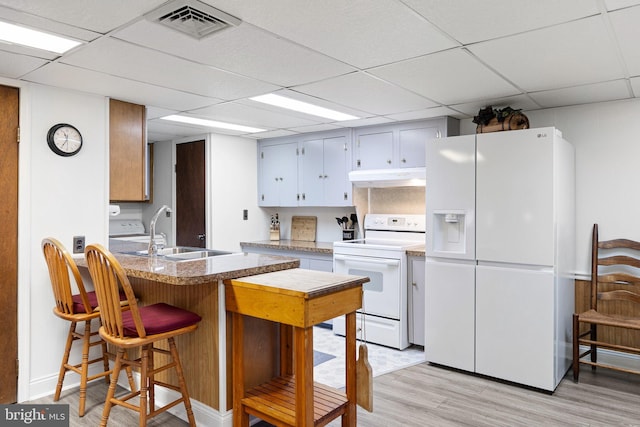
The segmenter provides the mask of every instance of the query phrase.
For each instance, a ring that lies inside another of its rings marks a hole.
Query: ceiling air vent
[[[242,22],[237,18],[199,1],[195,0],[177,0],[168,3],[157,9],[145,15],[148,20],[159,23],[175,30],[179,31],[199,40],[209,35],[232,25],[237,26]]]

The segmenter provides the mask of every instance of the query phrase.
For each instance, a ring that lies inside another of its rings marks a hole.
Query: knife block
[[[280,229],[279,224],[278,226],[270,228],[270,241],[279,241],[280,239]]]

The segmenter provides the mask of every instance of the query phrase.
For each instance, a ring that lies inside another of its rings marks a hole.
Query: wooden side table
[[[369,281],[368,277],[344,275],[301,269],[291,269],[225,281],[226,308],[232,315],[233,337],[233,427],[248,426],[250,414],[277,426],[322,426],[342,415],[342,426],[356,426],[356,328],[355,311],[362,306],[362,284]],[[251,316],[280,323],[280,374],[268,382],[245,391],[244,383],[244,327],[243,316]],[[346,314],[346,393],[313,381],[313,325]]]

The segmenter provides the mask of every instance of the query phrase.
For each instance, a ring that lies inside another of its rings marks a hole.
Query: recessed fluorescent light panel
[[[61,54],[81,44],[81,42],[42,32],[11,24],[4,22],[0,22],[0,41],[29,47],[44,50]]]
[[[352,120],[359,119],[358,117],[322,107],[274,94],[267,94],[250,98],[251,100],[300,112],[321,117],[332,119],[338,121]]]
[[[213,128],[225,129],[238,131],[243,132],[254,133],[266,131],[266,129],[257,128],[246,126],[222,122],[177,115],[168,115],[160,119],[195,125]]]

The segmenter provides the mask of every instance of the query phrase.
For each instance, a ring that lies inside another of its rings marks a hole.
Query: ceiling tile
[[[275,130],[253,134],[254,137],[258,139],[281,137],[293,135],[298,133],[290,130],[278,129]]]
[[[363,69],[449,48],[456,45],[422,17],[396,0],[333,0],[315,1],[281,0],[250,2],[240,2],[232,0],[207,1],[225,11],[266,30],[350,64]]]
[[[614,10],[631,6],[638,5],[640,4],[640,0],[604,0],[607,10],[611,11]]]
[[[414,120],[425,119],[444,116],[450,116],[455,117],[460,116],[460,113],[447,107],[435,107],[432,108],[396,114],[390,114],[386,116],[392,119],[399,121],[407,121]]]
[[[101,33],[105,33],[130,21],[164,3],[167,0],[111,0],[107,1],[99,0],[83,0],[79,2],[75,0],[48,0],[44,1],[22,0],[0,0],[0,5],[21,10],[40,17],[45,17],[53,22],[55,21]]]
[[[369,70],[373,74],[440,103],[447,105],[474,99],[512,95],[518,92],[516,88],[479,62],[471,55],[463,49],[455,49],[409,60]]]
[[[637,22],[640,22],[640,6],[613,12],[608,15],[613,28],[628,71],[630,75],[635,76],[640,75],[640,56],[638,52],[638,42],[640,39],[640,27]]]
[[[625,80],[614,81],[554,90],[529,93],[529,96],[544,108],[591,103],[623,99],[631,97],[630,91]]]
[[[596,2],[592,0],[535,0],[511,0],[506,3],[502,0],[464,1],[438,0],[402,0],[460,43],[466,44],[524,32],[593,15],[599,13]]]
[[[422,97],[362,72],[358,72],[311,84],[294,87],[293,90],[335,103],[377,115],[382,115],[404,111],[408,111],[432,107],[436,104]]]
[[[182,92],[145,83],[132,81],[105,74],[58,63],[52,63],[26,75],[23,80],[64,88],[98,94],[138,104],[180,111],[199,108],[217,103],[222,100]]]
[[[636,98],[640,98],[640,77],[634,77],[630,79],[630,83]]]
[[[351,72],[356,69],[341,62],[286,40],[247,24],[227,29],[199,41],[165,27],[146,20],[142,20],[114,34],[119,38],[208,65],[282,86],[289,86],[311,82]]]
[[[229,100],[251,96],[275,90],[277,86],[261,82],[182,59],[115,39],[105,38],[92,43],[88,46],[63,58],[62,62],[80,67],[94,70],[121,77],[200,95],[214,97]]]
[[[278,128],[287,128],[300,126],[317,125],[319,121],[310,120],[266,109],[260,108],[254,103],[249,105],[231,102],[213,105],[205,108],[188,111],[189,113],[197,116],[214,120],[257,127]]]
[[[624,77],[615,47],[600,17],[593,17],[514,36],[477,44],[468,47],[477,57],[525,91],[534,91],[572,86],[616,79]]]
[[[0,75],[6,77],[16,79],[30,72],[47,63],[47,61],[39,58],[35,58],[28,56],[20,55],[8,52],[0,51]]]

